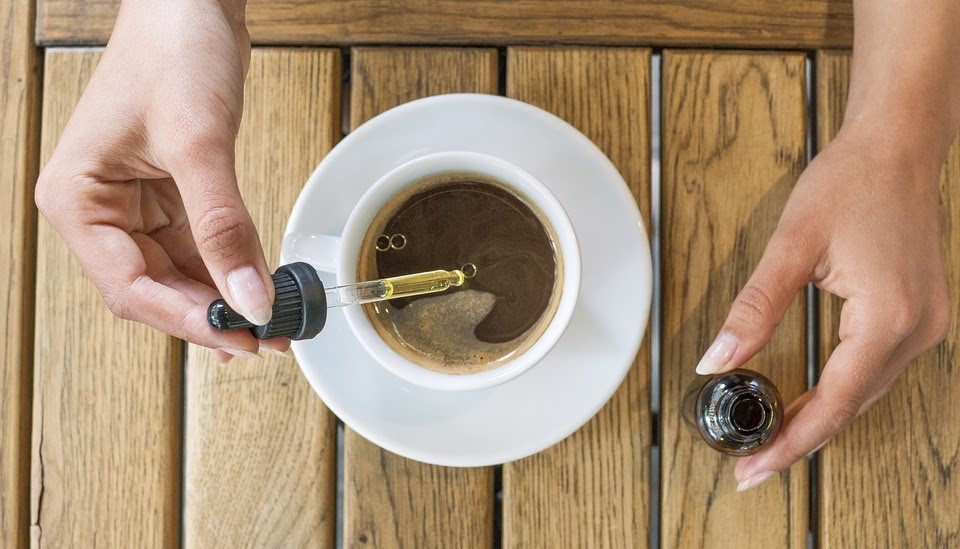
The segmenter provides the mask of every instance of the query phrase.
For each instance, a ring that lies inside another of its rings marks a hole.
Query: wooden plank
[[[217,363],[206,349],[189,345],[186,381],[184,542],[187,547],[333,547],[335,532],[336,472],[336,420],[312,390],[293,359],[278,357]],[[254,49],[245,89],[243,118],[237,144],[237,171],[242,194],[257,227],[270,267],[275,270],[285,224],[299,191],[317,163],[340,138],[341,55],[337,49]]]
[[[36,256],[36,212],[33,202],[33,189],[37,174],[39,131],[39,70],[37,50],[33,45],[34,3],[14,0],[0,0],[0,59],[5,60],[0,68],[0,204],[4,204],[4,213],[0,218],[0,231],[4,236],[0,241],[0,287],[5,289],[0,295],[0,330],[5,336],[0,343],[0,457],[0,547],[10,547],[26,544],[28,530],[30,417],[30,400],[32,365],[34,278]]]
[[[45,220],[39,221],[38,242],[31,509],[32,545],[173,547],[179,543],[180,527],[182,408],[182,354],[180,341],[147,327],[114,318],[62,240]],[[101,54],[93,51],[50,50],[45,61],[41,156],[48,159]]]
[[[662,133],[662,205],[663,323],[661,437],[661,537],[664,547],[805,547],[808,525],[807,466],[804,461],[756,489],[738,495],[733,474],[735,460],[716,453],[681,418],[682,399],[697,377],[694,368],[719,330],[735,297],[757,264],[789,194],[806,161],[805,56],[799,53],[734,53],[665,51],[664,57]],[[806,390],[805,297],[802,292],[792,305],[768,346],[746,366],[762,372],[773,380],[787,403]]]
[[[960,363],[960,304],[955,290],[960,286],[960,138],[953,145],[941,178],[940,191],[941,240],[951,296],[952,327],[946,341],[915,359],[887,395],[819,452],[820,465],[819,530],[820,548],[861,547],[951,547],[960,544],[960,516],[955,508],[960,498],[960,464],[957,460],[960,437],[960,375],[955,366]],[[817,58],[819,147],[824,148],[840,129],[849,85],[850,56],[848,52],[819,52]],[[820,365],[824,364],[838,342],[840,300],[823,292],[820,296]]]
[[[347,427],[345,435],[344,470],[344,542],[347,547],[491,547],[493,542],[494,468],[448,468],[424,464],[403,458],[377,447]],[[404,102],[428,95],[459,92],[497,93],[497,51],[486,49],[398,49],[356,48],[352,54],[351,99],[351,124],[353,128],[382,111]]]
[[[852,43],[853,16],[851,0],[797,0],[792,2],[703,0],[663,0],[655,2],[616,2],[608,0],[582,0],[558,2],[554,0],[489,0],[466,2],[459,0],[333,0],[318,2],[311,0],[250,0],[247,9],[248,26],[255,44],[432,44],[489,45],[567,43],[573,44],[738,47],[783,47],[792,48],[849,47]],[[42,44],[105,44],[113,26],[120,0],[39,0],[37,37]]]
[[[652,420],[650,410],[650,346],[646,337],[629,374],[609,403],[584,427],[560,443],[529,458],[503,465],[504,547],[644,547],[648,545],[650,490],[649,460],[652,435]],[[511,48],[508,52],[507,95],[534,104],[567,120],[593,140],[615,163],[637,200],[646,224],[650,227],[650,49],[544,48]]]

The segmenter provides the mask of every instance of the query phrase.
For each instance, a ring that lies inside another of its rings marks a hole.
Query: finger
[[[232,140],[197,139],[183,148],[180,156],[174,160],[170,171],[181,193],[197,248],[216,286],[230,306],[254,324],[263,325],[270,320],[274,295],[273,286],[256,229],[239,193],[235,172]]]
[[[205,284],[189,278],[172,268],[167,273],[156,279],[158,283],[178,291],[190,298],[193,302],[206,310],[212,302],[220,298],[219,292]],[[219,362],[225,363],[235,357],[254,358],[249,349],[249,340],[253,336],[246,330],[240,330],[225,332],[214,331],[215,334],[223,334],[222,343],[217,349],[211,349],[212,357]]]
[[[216,285],[207,268],[197,248],[193,237],[188,228],[182,229],[167,226],[152,232],[149,236],[157,242],[164,250],[178,271],[191,279],[198,281],[213,289]],[[215,300],[223,296],[214,290]]]
[[[187,277],[178,270],[166,252],[169,248],[162,246],[160,242],[155,241],[158,232],[151,233],[150,237],[143,235],[133,235],[148,261],[148,272],[157,282],[177,290],[191,298],[195,303],[208,307],[210,303],[221,297],[215,289],[207,285]],[[258,352],[268,354],[289,357],[293,356],[288,352],[291,342],[288,338],[281,337],[268,340],[258,340]],[[212,353],[214,358],[220,362],[227,362],[234,356],[249,356],[235,348]],[[247,331],[241,330],[230,333],[231,337],[242,336],[245,343]],[[185,245],[192,245],[192,241],[180,242]],[[177,239],[167,239],[168,243]]]
[[[696,368],[697,374],[706,375],[734,369],[754,356],[769,340],[797,293],[811,278],[815,259],[812,255],[796,244],[797,239],[792,238],[783,231],[778,230],[771,239],[755,271],[732,305],[727,318],[716,339],[708,349]]]
[[[827,441],[849,425],[863,410],[881,388],[874,381],[873,374],[887,364],[893,350],[890,345],[877,338],[853,337],[842,342],[834,351],[823,370],[818,386],[792,420],[786,423],[781,433],[767,449],[743,459],[743,464],[735,470],[739,484],[738,489],[746,489],[762,482],[774,472],[780,471],[817,450]]]
[[[194,303],[208,306],[213,301],[220,298],[220,294],[212,287],[188,276],[179,270],[160,243],[154,240],[153,235],[149,236],[134,232],[131,236],[140,249],[146,261],[146,273],[157,282],[174,289],[189,297]]]
[[[260,353],[278,356],[283,356],[289,358],[293,358],[293,354],[289,351],[291,342],[288,338],[282,337],[272,339],[259,341],[260,345]]]
[[[789,424],[816,393],[816,386],[800,395],[784,409],[783,424]],[[735,478],[746,478],[742,473],[743,467],[750,462],[749,456],[738,459],[734,472]]]
[[[211,349],[210,352],[213,359],[217,362],[223,364],[228,363],[234,356],[219,349]]]
[[[179,272],[212,288],[217,287],[209,273],[198,250],[190,228],[181,194],[172,178],[154,180],[141,180],[141,196],[140,203],[147,206],[142,208],[142,220],[140,226],[153,228],[147,235],[159,244]]]
[[[207,347],[228,350],[244,351],[244,356],[253,356],[258,348],[252,335],[239,332],[215,332],[208,324],[206,318],[206,307],[198,304],[181,292],[157,282],[145,274],[130,281],[119,282],[106,292],[112,297],[106,302],[113,313],[123,319],[144,323],[171,335],[195,344]]]
[[[140,233],[134,233],[129,236],[138,248],[145,262],[144,274],[156,284],[174,292],[183,298],[173,302],[185,305],[189,301],[189,311],[183,308],[175,309],[172,302],[164,311],[165,304],[161,302],[151,303],[138,303],[137,307],[145,315],[152,311],[160,314],[170,320],[156,320],[169,326],[170,322],[181,318],[185,320],[176,333],[170,329],[160,328],[166,332],[191,342],[213,348],[219,348],[232,356],[253,357],[258,349],[258,343],[249,331],[243,330],[224,332],[217,331],[209,326],[206,312],[210,302],[218,298],[218,293],[212,288],[194,280],[189,279],[177,270],[163,248],[155,241],[149,237]],[[152,322],[139,318],[130,318],[143,322],[153,325]],[[138,296],[131,294],[130,298],[138,302]],[[197,321],[198,310],[201,314],[201,321]]]
[[[174,270],[171,274],[158,282],[183,293],[199,304],[209,308],[210,303],[220,298],[219,293],[214,289],[188,277]],[[288,352],[292,341],[287,338],[280,337],[267,340],[257,340],[259,355],[267,354],[292,358],[292,354]],[[233,352],[225,355],[221,353],[214,353],[214,358],[221,362],[225,362],[234,356],[250,357],[245,353]],[[228,332],[232,337],[249,333],[246,329]]]
[[[784,409],[783,422],[788,423],[793,420],[800,411],[816,393],[816,387],[814,387],[799,396]]]

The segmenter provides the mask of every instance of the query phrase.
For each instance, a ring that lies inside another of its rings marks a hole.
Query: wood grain
[[[336,471],[336,420],[311,389],[294,360],[281,357],[233,360],[226,365],[215,362],[207,350],[190,344],[186,379],[184,543],[189,547],[333,547],[335,531]],[[340,137],[341,56],[339,50],[254,48],[246,84],[243,118],[237,144],[237,171],[241,192],[257,227],[271,269],[276,269],[285,223],[304,181]]]
[[[0,547],[11,547],[26,544],[28,530],[30,419],[30,398],[32,365],[34,274],[36,259],[36,212],[33,202],[33,189],[37,174],[39,131],[39,82],[38,53],[33,45],[34,3],[15,0],[0,0],[0,59],[5,60],[0,67],[0,200],[4,211],[0,218],[0,281],[0,312],[0,330],[5,336],[0,342],[0,475]]]
[[[733,474],[735,460],[712,451],[681,418],[683,397],[695,380],[694,368],[721,326],[733,300],[754,269],[777,222],[786,199],[805,164],[806,111],[804,97],[805,57],[798,53],[734,53],[666,51],[663,58],[662,163],[662,212],[663,316],[661,440],[661,539],[664,547],[805,547],[808,524],[807,463],[802,462],[758,488],[738,495]],[[800,293],[767,347],[747,367],[761,371],[774,381],[787,403],[806,389],[805,296]]]
[[[491,547],[493,543],[494,468],[446,468],[407,460],[378,447],[347,428],[345,435],[344,470],[344,544],[348,547],[443,547],[474,548]],[[497,51],[488,49],[393,49],[359,48],[353,50],[351,76],[351,123],[352,127],[397,104],[428,95],[459,92],[497,93]]]
[[[623,547],[640,548],[648,545],[650,490],[649,454],[652,440],[652,420],[650,410],[650,346],[646,336],[634,364],[622,385],[605,407],[579,431],[558,444],[531,457],[503,465],[504,516],[503,527],[504,547]],[[534,104],[567,120],[590,138],[610,157],[626,180],[641,209],[645,224],[650,225],[650,50],[613,48],[510,48],[507,59],[507,96]]]
[[[62,240],[43,219],[38,231],[36,324],[31,511],[31,540],[33,546],[173,547],[179,543],[180,525],[182,410],[182,353],[180,341],[139,324],[119,320],[110,313],[100,296]],[[41,156],[47,159],[98,61],[100,52],[88,51],[48,50],[45,62]]]
[[[488,0],[465,2],[461,0],[334,0],[319,2],[312,0],[250,0],[247,9],[248,26],[255,44],[438,44],[487,45],[568,43],[572,44],[743,47],[784,47],[788,48],[849,47],[852,43],[853,18],[851,0],[797,0],[789,2],[771,2],[767,0],[672,0],[619,2],[607,0]],[[120,0],[39,0],[37,39],[43,44],[104,44],[109,37]]]
[[[960,304],[956,290],[960,287],[960,138],[951,149],[940,182],[940,218],[942,246],[947,272],[953,325],[946,341],[915,359],[890,391],[850,427],[820,451],[819,541],[822,548],[897,547],[960,547],[960,514],[956,511],[960,495],[960,373]],[[822,149],[840,129],[849,83],[850,55],[846,52],[819,52],[817,57],[818,99],[818,136]],[[838,342],[840,300],[829,294],[820,293],[820,364],[824,364]]]

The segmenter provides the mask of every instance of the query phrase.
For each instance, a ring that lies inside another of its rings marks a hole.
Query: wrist
[[[245,11],[247,0],[122,0],[118,17],[118,21],[130,17],[139,18],[141,13],[149,19],[157,16],[158,8],[170,8],[177,10],[177,5],[193,7],[200,7],[213,8],[220,12],[235,34],[246,34],[245,19]]]
[[[960,84],[960,74],[943,73],[939,77],[929,74],[929,70],[911,72],[904,69],[901,74],[890,77],[863,71],[852,81],[842,131],[882,136],[884,141],[918,158],[927,158],[938,165],[942,163],[960,128],[960,90],[956,89]],[[951,85],[956,80],[957,86]]]
[[[866,156],[888,164],[894,164],[925,179],[937,180],[950,147],[956,137],[957,127],[942,114],[938,116],[921,108],[899,107],[894,104],[875,109],[848,109],[842,126],[837,136],[840,140],[856,144]]]

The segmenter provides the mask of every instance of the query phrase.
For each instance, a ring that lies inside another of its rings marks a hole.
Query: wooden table
[[[960,322],[956,322],[947,341],[918,359],[885,398],[820,453],[753,491],[736,494],[732,460],[714,453],[693,437],[680,420],[679,401],[700,355],[715,334],[733,298],[757,262],[793,184],[809,159],[839,128],[848,83],[851,5],[844,0],[615,2],[602,0],[432,1],[421,0],[251,1],[248,12],[254,48],[238,145],[239,182],[270,258],[275,258],[287,215],[307,175],[344,134],[385,109],[420,96],[465,91],[506,95],[540,106],[571,122],[599,145],[623,173],[658,244],[658,317],[622,387],[596,417],[570,438],[538,455],[499,467],[456,469],[424,465],[389,454],[341,426],[308,386],[293,360],[274,358],[217,365],[205,351],[147,328],[113,318],[60,239],[36,213],[32,200],[33,183],[98,60],[108,37],[117,2],[108,0],[0,0],[0,167],[3,241],[0,245],[0,322],[5,329],[0,378],[0,546],[151,547],[332,547],[338,542],[351,547],[647,547],[805,547],[810,534],[820,547],[960,547]],[[798,297],[772,342],[752,365],[772,377],[789,400],[808,388],[807,361],[820,365],[835,344],[838,303],[816,295]],[[942,180],[942,222],[955,320],[960,297],[960,146],[954,146]],[[660,82],[660,127],[652,126],[652,86]],[[811,67],[813,105],[806,102],[807,67]],[[661,166],[659,188],[651,181],[651,161]]]

